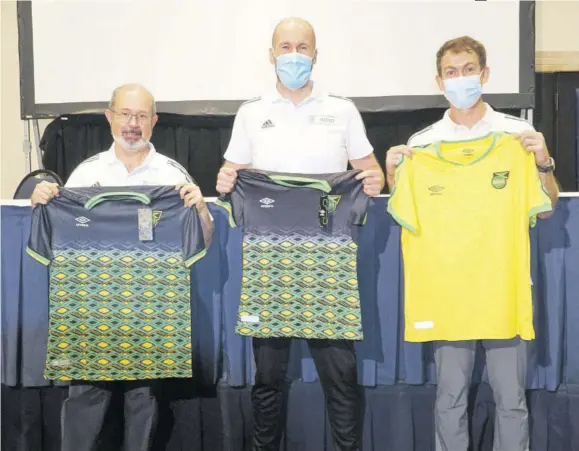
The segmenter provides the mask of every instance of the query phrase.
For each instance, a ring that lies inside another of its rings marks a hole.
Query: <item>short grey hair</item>
[[[129,90],[141,90],[151,97],[152,105],[152,115],[155,116],[156,114],[156,103],[154,97],[150,91],[142,85],[137,83],[128,83],[130,84],[125,84],[115,88],[110,99],[108,109],[113,110],[118,96],[122,91]]]

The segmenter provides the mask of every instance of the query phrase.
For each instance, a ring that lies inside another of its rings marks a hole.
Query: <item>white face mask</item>
[[[149,146],[149,141],[141,138],[138,141],[130,142],[126,140],[121,136],[117,136],[112,133],[113,140],[114,138],[115,143],[119,144],[122,148],[128,152],[137,152]]]

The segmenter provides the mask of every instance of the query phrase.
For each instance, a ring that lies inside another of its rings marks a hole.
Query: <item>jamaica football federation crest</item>
[[[331,213],[335,211],[341,199],[341,195],[329,195],[328,198],[328,213]]]
[[[504,189],[507,184],[508,179],[510,172],[511,171],[504,171],[500,172],[497,172],[493,173],[493,176],[491,182],[492,186],[496,189]]]
[[[155,227],[160,219],[162,215],[162,211],[154,210],[156,211],[153,211],[152,227]]]

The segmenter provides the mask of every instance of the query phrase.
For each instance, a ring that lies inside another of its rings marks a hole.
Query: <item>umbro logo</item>
[[[275,127],[275,124],[269,119],[262,123],[261,128],[264,129],[271,128]]]
[[[80,217],[75,218],[76,223],[77,222],[76,226],[79,227],[89,227],[88,223],[91,220],[83,216],[82,216]]]
[[[440,195],[444,189],[444,187],[439,185],[435,185],[428,188],[432,196],[433,195]]]
[[[272,208],[275,206],[272,204],[276,201],[270,198],[264,198],[259,201],[262,205],[261,204],[261,208]]]

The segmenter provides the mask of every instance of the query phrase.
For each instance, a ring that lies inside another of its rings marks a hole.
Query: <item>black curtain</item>
[[[214,116],[206,117],[160,114],[151,141],[159,152],[177,161],[187,169],[197,182],[205,196],[215,196],[215,180],[229,142],[233,120],[232,116]],[[62,116],[52,121],[45,130],[40,145],[44,152],[43,162],[45,167],[55,172],[65,181],[77,165],[87,158],[110,147],[112,141],[109,126],[103,114]],[[409,112],[385,113],[366,113],[362,115],[369,139],[374,148],[379,162],[384,166],[385,150],[394,145],[405,144],[411,135],[441,118],[443,110],[432,109]],[[509,110],[508,113],[519,115],[519,110]]]
[[[205,196],[215,196],[215,179],[230,138],[233,121],[233,116],[187,116],[167,114],[160,114],[151,140],[158,151],[174,159],[184,166],[197,181]],[[579,114],[575,92],[579,90],[579,71],[574,73],[536,74],[535,81],[536,96],[533,120],[535,128],[544,134],[549,148],[557,161],[557,177],[565,192],[578,190],[577,179],[579,145],[575,137],[579,134],[576,118]],[[111,146],[112,139],[107,121],[103,114],[63,116],[54,120],[46,129],[40,145],[44,152],[44,166],[66,180],[74,168],[86,158]],[[384,151],[393,145],[404,144],[413,133],[440,119],[443,113],[441,109],[422,110],[388,113],[366,113],[362,114],[369,138],[379,162],[384,165]],[[519,116],[520,110],[512,109],[500,111]]]
[[[152,451],[251,451],[251,405],[249,388],[231,388],[223,381],[215,387],[195,387],[192,381],[174,384],[159,395],[159,419]],[[366,412],[363,433],[365,451],[430,451],[434,449],[434,434],[433,409],[436,390],[434,386],[393,385],[365,389]],[[2,385],[2,451],[60,451],[60,408],[66,396],[66,389],[61,387],[28,388],[24,389]],[[544,390],[528,391],[527,398],[529,409],[531,448],[535,451],[575,451],[579,449],[579,386],[561,386],[557,393]],[[289,397],[287,431],[282,451],[330,451],[331,438],[314,434],[326,421],[326,431],[329,435],[321,387],[316,383],[305,383],[297,381],[292,384]],[[492,451],[494,430],[495,407],[490,387],[486,384],[472,387],[469,405],[471,451]],[[123,424],[122,409],[123,395],[119,392],[113,398],[96,451],[121,451]],[[312,422],[310,429],[304,430],[303,417]]]

